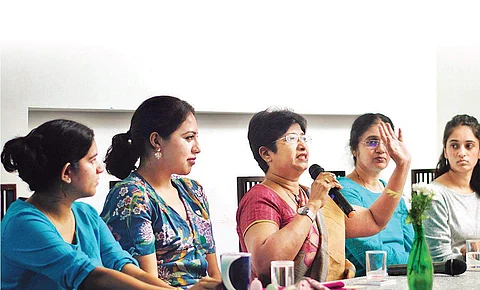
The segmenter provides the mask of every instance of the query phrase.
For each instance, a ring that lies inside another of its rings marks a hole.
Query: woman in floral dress
[[[105,159],[106,168],[109,173],[123,180],[117,183],[109,192],[101,215],[122,247],[135,257],[142,269],[166,281],[172,286],[185,288],[196,283],[201,278],[207,276],[219,281],[221,277],[217,262],[207,199],[201,185],[196,181],[176,175],[187,175],[195,163],[196,155],[201,151],[197,138],[198,130],[193,107],[186,102],[176,98],[167,96],[157,96],[144,101],[135,112],[132,118],[130,128],[126,133],[114,135]],[[140,159],[138,168],[134,165]]]

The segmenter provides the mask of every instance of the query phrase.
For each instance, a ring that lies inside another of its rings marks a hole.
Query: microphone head
[[[466,271],[467,267],[466,263],[463,260],[459,259],[450,259],[446,261],[445,262],[445,269],[444,273],[447,274],[454,276],[452,275],[458,275],[463,273]]]
[[[317,164],[312,164],[309,169],[309,172],[312,179],[316,179],[319,174],[324,171],[324,168]]]

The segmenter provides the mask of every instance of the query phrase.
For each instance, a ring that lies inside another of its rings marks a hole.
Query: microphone
[[[459,259],[450,259],[443,262],[437,262],[433,263],[434,273],[438,273],[443,274],[452,275],[452,276],[461,274],[465,272],[467,268],[466,264],[463,260]],[[393,264],[387,266],[387,272],[389,276],[407,275],[407,264]]]
[[[350,218],[354,216],[355,215],[355,211],[352,206],[339,191],[339,190],[335,188],[331,188],[328,194],[342,211],[343,211],[348,218]],[[324,172],[324,168],[317,164],[314,164],[310,166],[309,171],[311,177],[315,180],[320,173]]]

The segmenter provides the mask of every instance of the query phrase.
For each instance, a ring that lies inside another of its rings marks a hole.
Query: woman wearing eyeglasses
[[[374,235],[386,226],[401,197],[390,192],[401,192],[408,174],[410,159],[409,154],[401,140],[401,135],[397,137],[390,126],[384,123],[377,124],[381,140],[385,143],[391,156],[397,162],[397,167],[385,188],[383,193],[369,209],[357,207],[354,218],[347,218],[327,194],[331,188],[342,188],[333,174],[326,172],[320,173],[309,189],[299,184],[299,178],[308,167],[309,149],[308,145],[310,138],[305,135],[307,124],[305,118],[289,110],[265,110],[254,115],[250,121],[248,132],[250,147],[255,159],[265,174],[265,180],[248,191],[241,201],[237,213],[237,230],[242,250],[252,253],[252,271],[254,276],[259,278],[265,287],[270,281],[270,262],[277,260],[294,260],[295,280],[307,276],[320,281],[326,281],[354,277],[350,262],[345,260],[345,237],[357,237]]]
[[[354,122],[351,129],[349,143],[354,163],[354,169],[348,176],[337,178],[344,189],[340,190],[351,204],[369,208],[385,190],[387,182],[379,178],[382,172],[388,165],[392,157],[397,165],[396,170],[404,170],[399,165],[394,154],[391,158],[387,145],[382,141],[379,123],[388,124],[393,129],[394,125],[387,115],[368,113],[358,117]],[[399,205],[395,210],[392,217],[385,228],[377,234],[369,237],[347,239],[345,243],[346,249],[346,256],[355,266],[357,271],[356,276],[365,276],[365,250],[383,250],[387,252],[387,264],[406,264],[413,241],[414,234],[412,225],[405,223],[408,212],[404,199],[400,199]],[[403,184],[398,192],[402,192]]]

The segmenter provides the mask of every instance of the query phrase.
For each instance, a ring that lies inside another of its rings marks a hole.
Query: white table
[[[443,290],[456,289],[480,289],[480,271],[467,271],[461,275],[453,276],[441,274],[434,274],[433,285],[433,289]],[[365,285],[366,279],[365,277],[360,277],[352,279],[342,280],[346,286],[350,286],[359,285],[358,289],[372,290],[376,289],[387,290],[385,289],[398,290],[408,290],[407,276],[391,276],[387,278],[397,281],[395,284],[377,286]]]

